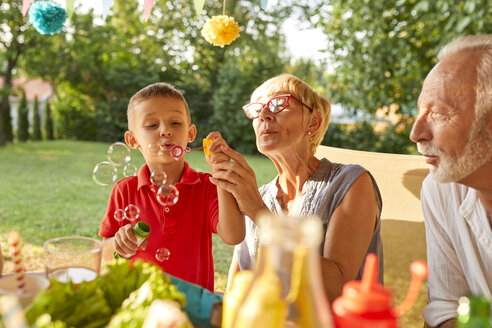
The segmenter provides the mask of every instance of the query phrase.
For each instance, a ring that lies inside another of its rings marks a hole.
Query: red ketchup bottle
[[[344,285],[342,295],[333,302],[333,311],[336,328],[398,328],[398,317],[407,311],[414,303],[418,295],[422,281],[427,275],[427,267],[424,261],[414,261],[411,266],[412,278],[408,292],[403,302],[397,308],[393,308],[392,293],[385,287],[378,282],[378,260],[376,254],[369,254],[366,259],[363,274],[361,281],[350,281]]]

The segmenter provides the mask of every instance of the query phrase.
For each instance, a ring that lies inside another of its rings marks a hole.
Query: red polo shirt
[[[114,185],[109,200],[106,214],[100,226],[99,237],[112,237],[123,226],[130,222],[126,220],[118,221],[114,220],[114,212],[118,209],[122,209],[131,204],[136,205],[140,210],[139,219],[130,223],[135,224],[139,221],[143,221],[149,224],[151,229],[146,250],[139,249],[133,258],[156,263],[166,272],[177,277],[202,286],[207,289],[214,291],[214,268],[212,252],[212,233],[216,233],[218,218],[218,203],[216,186],[209,181],[210,174],[194,171],[186,161],[182,180],[174,185],[179,190],[179,198],[177,204],[170,206],[163,206],[157,201],[156,196],[158,188],[150,183],[148,165],[144,164],[140,169],[137,176],[123,178]],[[167,248],[170,252],[169,259],[162,261],[156,259],[156,251],[162,248]]]

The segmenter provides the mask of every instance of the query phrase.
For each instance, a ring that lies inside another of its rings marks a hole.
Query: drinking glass
[[[46,275],[49,279],[53,278],[61,282],[72,282],[77,285],[85,281],[91,281],[95,279],[100,271],[102,248],[102,241],[93,238],[74,236],[67,236],[48,240],[44,243],[45,261]]]

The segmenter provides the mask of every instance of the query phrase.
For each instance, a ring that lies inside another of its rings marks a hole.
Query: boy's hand
[[[211,169],[213,175],[217,170],[215,163],[216,164],[225,161],[230,161],[230,157],[226,155],[223,151],[229,148],[229,147],[219,132],[212,132],[208,134],[207,139],[212,139],[213,141],[208,149],[211,154],[210,156],[205,156],[207,163]]]
[[[115,235],[113,239],[113,244],[116,251],[122,256],[127,258],[131,257],[135,254],[138,249],[137,242],[137,238],[134,234],[133,230],[133,226],[131,224],[127,224],[119,229]],[[145,250],[147,243],[147,239],[139,246]]]

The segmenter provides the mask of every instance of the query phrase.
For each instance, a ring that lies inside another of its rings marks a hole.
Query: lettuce
[[[178,291],[175,285],[171,284],[170,279],[160,268],[150,263],[137,262],[133,263],[124,259],[120,259],[113,262],[103,268],[102,273],[94,281],[84,282],[77,286],[72,283],[61,283],[52,279],[50,288],[39,293],[27,310],[26,317],[28,323],[37,327],[67,327],[96,328],[106,326],[114,315],[122,317],[131,316],[142,323],[151,302],[155,299],[169,299],[177,302],[183,307],[186,303],[184,294]],[[112,325],[112,327],[131,327],[122,323],[127,321],[122,320],[120,325]],[[44,315],[49,313],[49,318]],[[135,327],[140,325],[131,324]]]

